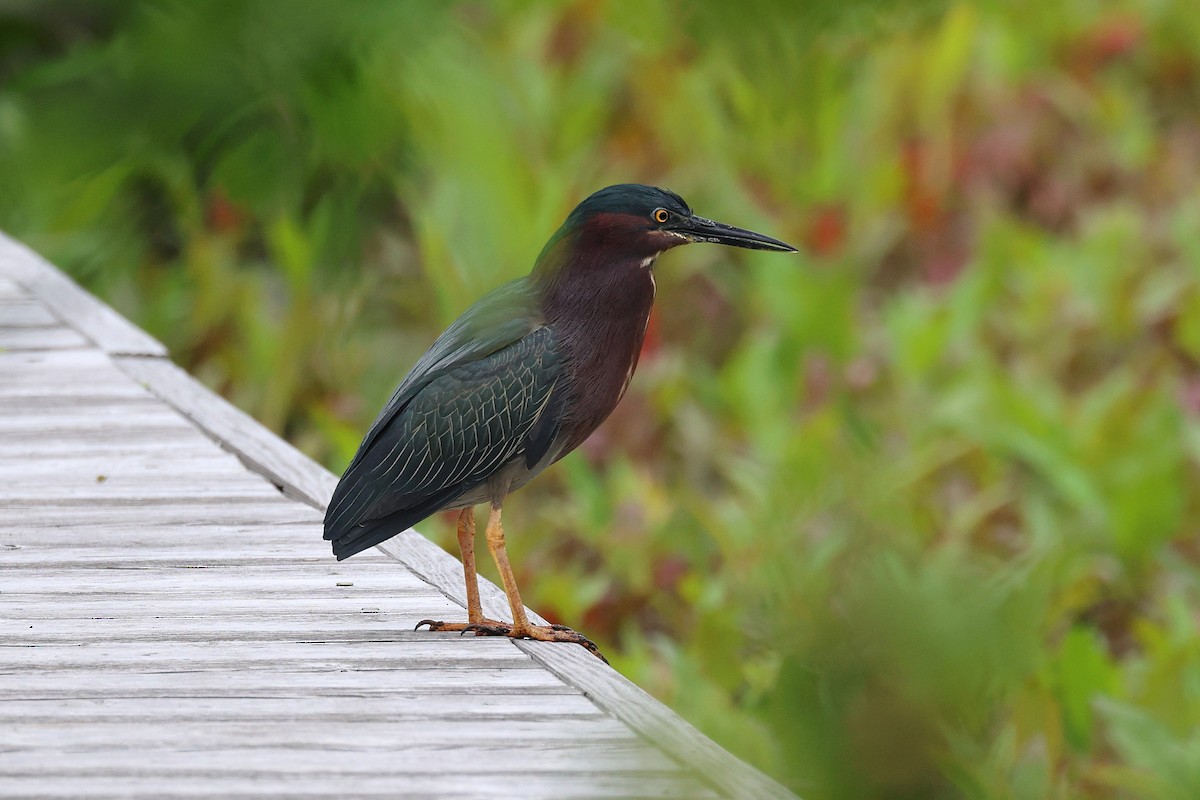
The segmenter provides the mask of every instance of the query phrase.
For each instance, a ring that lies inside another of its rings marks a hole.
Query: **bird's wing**
[[[557,436],[563,367],[557,339],[551,328],[541,327],[486,357],[442,367],[432,379],[423,383],[388,420],[377,421],[371,436],[343,477],[326,514],[325,538],[335,540],[335,552],[342,558],[400,532],[398,524],[382,532],[370,523],[403,516],[410,525],[479,485],[514,458],[523,457],[530,468],[541,460]]]
[[[461,365],[474,362],[491,355],[516,342],[545,324],[540,309],[530,290],[526,279],[522,278],[503,285],[484,296],[458,318],[420,358],[399,385],[366,434],[346,473],[353,471],[360,460],[371,451],[380,432],[389,426],[421,389],[447,371]]]

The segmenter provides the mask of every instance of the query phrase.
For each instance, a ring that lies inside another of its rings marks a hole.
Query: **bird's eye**
[[[653,219],[660,224],[668,221],[669,215],[668,211],[662,208],[658,208],[653,213]]]

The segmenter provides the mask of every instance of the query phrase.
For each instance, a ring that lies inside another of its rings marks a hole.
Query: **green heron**
[[[432,629],[579,643],[600,655],[591,641],[565,626],[536,626],[528,620],[505,548],[501,510],[505,497],[581,444],[613,410],[627,388],[637,363],[655,295],[654,262],[666,249],[693,242],[710,242],[752,249],[796,252],[780,240],[696,216],[678,194],[646,185],[622,184],[599,190],[578,205],[542,250],[531,273],[487,294],[459,317],[415,364],[372,425],[333,494],[325,519],[325,535],[339,561],[384,541],[438,511],[459,510],[457,535],[463,562],[468,608],[468,622],[421,621]],[[480,605],[474,552],[475,504],[491,504],[485,537],[511,607],[512,624],[485,618]]]

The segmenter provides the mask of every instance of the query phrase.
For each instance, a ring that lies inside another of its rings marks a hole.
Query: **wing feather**
[[[542,419],[547,409],[559,407],[551,401],[561,381],[563,365],[556,337],[550,328],[541,327],[484,358],[447,367],[411,395],[393,417],[374,429],[343,477],[327,511],[325,538],[334,540],[340,558],[358,551],[355,540],[364,537],[377,544],[373,523],[421,510],[424,517],[438,508],[427,508],[435,498],[442,508],[481,484],[510,461],[524,456],[531,445],[531,433],[539,433],[534,446],[544,451],[545,430],[557,430],[556,421]]]
[[[484,296],[456,320],[421,357],[401,382],[364,437],[348,471],[367,453],[374,449],[376,439],[389,428],[416,394],[446,371],[485,358],[518,341],[544,325],[543,317],[526,279],[522,278],[503,285]]]

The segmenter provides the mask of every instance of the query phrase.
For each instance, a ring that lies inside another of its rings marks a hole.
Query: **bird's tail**
[[[336,495],[326,513],[324,538],[332,541],[333,553],[339,561],[372,547],[404,531],[445,507],[461,494],[463,487],[455,487],[423,499],[409,507],[397,510],[378,518],[335,524],[337,503]]]

